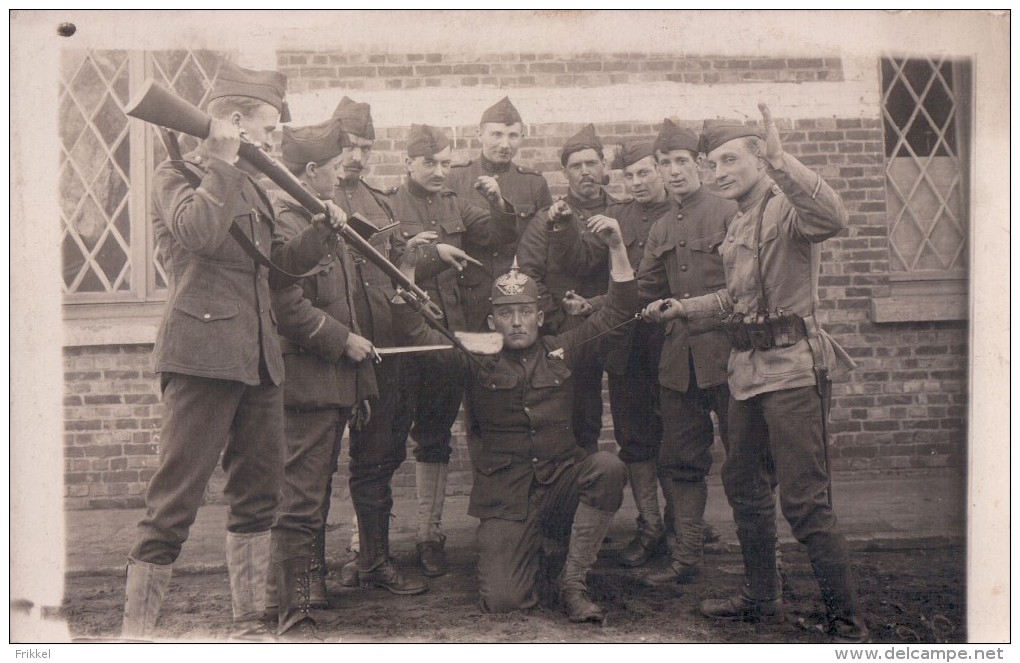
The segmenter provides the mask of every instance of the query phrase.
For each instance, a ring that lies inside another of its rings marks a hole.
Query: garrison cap
[[[565,166],[570,155],[574,153],[586,149],[593,149],[598,153],[600,157],[604,157],[604,149],[602,143],[597,134],[593,124],[588,124],[576,134],[567,140],[561,151],[561,164]]]
[[[412,124],[408,137],[407,146],[407,157],[412,158],[420,156],[430,157],[451,145],[451,141],[440,129],[427,125]]]
[[[305,164],[313,162],[319,163],[328,161],[341,153],[343,149],[349,145],[345,128],[339,120],[334,118],[315,125],[292,128],[288,126],[283,126],[281,149],[283,160],[293,164]]]
[[[348,97],[344,95],[333,114],[333,118],[341,120],[346,132],[367,140],[375,140],[375,133],[370,110],[370,105],[366,103],[355,102]]]
[[[625,141],[616,152],[611,168],[616,169],[623,169],[630,166],[647,157],[653,156],[654,152],[653,147],[653,141],[646,139],[636,139]]]
[[[705,120],[701,140],[701,151],[707,154],[730,140],[743,137],[762,137],[761,131],[757,126],[744,124],[736,120]]]
[[[699,136],[689,129],[681,127],[666,117],[660,131],[654,142],[654,149],[665,153],[680,149],[692,151],[696,156],[700,149],[700,141]]]
[[[507,96],[490,107],[483,113],[480,124],[491,123],[499,123],[509,125],[519,122],[523,124],[522,118],[517,110]]]
[[[271,105],[281,113],[280,121],[284,123],[291,121],[288,107],[284,98],[286,93],[287,77],[277,71],[247,69],[225,60],[221,65],[212,89],[208,97],[208,101],[227,96],[242,96],[257,99]]]

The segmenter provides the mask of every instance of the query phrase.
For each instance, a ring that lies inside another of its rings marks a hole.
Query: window
[[[131,96],[150,77],[197,106],[203,104],[225,54],[198,50],[139,51],[78,49],[62,52],[59,101],[61,150],[59,164],[61,220],[62,285],[67,318],[106,318],[153,313],[153,305],[144,304],[166,300],[167,277],[155,254],[149,217],[149,181],[154,165],[167,157],[151,128],[126,116],[123,111]],[[182,149],[194,148],[195,139],[183,138]]]
[[[920,319],[957,319],[966,317],[966,297],[969,221],[968,155],[970,87],[970,63],[938,57],[887,57],[881,59],[882,108],[886,164],[886,195],[889,229],[890,298],[875,301],[875,321],[892,322]]]

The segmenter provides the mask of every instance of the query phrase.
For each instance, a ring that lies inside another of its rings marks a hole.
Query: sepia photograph
[[[182,644],[576,644],[778,646],[788,661],[871,651],[884,658],[1001,657],[1010,640],[1009,257],[1010,12],[1006,10],[385,10],[10,10],[10,655],[25,659],[98,645],[104,657],[137,656],[136,643],[160,643],[159,655],[188,655]]]

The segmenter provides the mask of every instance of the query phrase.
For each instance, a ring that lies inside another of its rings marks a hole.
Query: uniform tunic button
[[[645,243],[646,242],[642,241],[638,243],[639,247],[643,247]]]
[[[688,267],[685,265],[681,265],[680,268],[681,271],[687,271]]]
[[[492,255],[494,256],[492,257],[497,257],[499,256],[499,252],[498,251],[494,251]]]
[[[683,214],[678,214],[677,217],[678,220],[682,220],[683,218]]]
[[[209,319],[211,318],[211,314],[207,313],[206,312],[203,316],[204,319]]]
[[[526,413],[530,412],[530,411],[529,407],[525,406],[523,409]]]
[[[533,458],[532,461],[535,464],[539,463],[537,458]]]
[[[678,244],[681,248],[682,247],[686,246],[686,241],[684,240],[682,240],[678,242]]]
[[[536,430],[535,429],[531,429],[530,433],[531,435],[535,435],[536,434]],[[537,459],[535,459],[535,462],[537,462]]]
[[[685,293],[681,296],[685,299],[687,299],[691,297],[690,293]]]

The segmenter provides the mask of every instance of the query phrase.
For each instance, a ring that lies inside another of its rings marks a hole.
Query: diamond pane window
[[[65,54],[59,99],[62,147],[59,180],[61,184],[61,238],[63,257],[63,288],[66,293],[130,293],[132,286],[131,241],[131,224],[118,224],[114,221],[128,209],[130,188],[130,176],[118,154],[130,149],[129,123],[122,110],[126,88],[129,60],[127,51],[72,51]]]
[[[61,150],[58,172],[61,220],[60,249],[63,261],[62,286],[68,303],[141,302],[166,298],[167,276],[154,248],[149,216],[150,194],[146,184],[154,166],[166,158],[165,150],[150,127],[128,118],[123,111],[131,96],[150,77],[195,105],[203,106],[225,54],[203,50],[140,51],[68,49],[61,54],[59,104]],[[191,151],[197,143],[194,138],[181,137],[182,149]]]
[[[943,57],[884,57],[881,61],[883,116],[885,138],[887,207],[890,215],[890,271],[933,279],[966,275],[966,244],[968,228],[966,149],[960,137],[969,134],[966,122],[970,63],[947,60]]]

